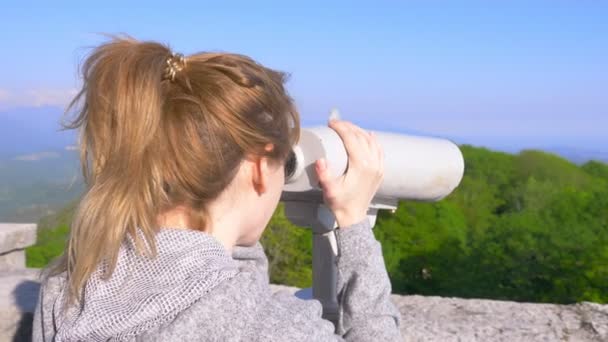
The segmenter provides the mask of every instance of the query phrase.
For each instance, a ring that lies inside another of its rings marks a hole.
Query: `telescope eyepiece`
[[[286,183],[289,182],[295,173],[297,166],[297,158],[293,150],[293,148],[289,153],[284,166],[285,180]]]

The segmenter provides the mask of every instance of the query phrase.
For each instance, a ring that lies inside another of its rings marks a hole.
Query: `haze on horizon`
[[[199,51],[228,51],[246,54],[271,67],[289,72],[292,76],[288,86],[301,111],[304,125],[323,124],[330,108],[339,107],[343,117],[367,128],[444,136],[460,142],[506,150],[528,147],[570,147],[608,152],[608,19],[608,2],[548,1],[523,1],[497,2],[463,1],[446,3],[414,1],[401,4],[385,2],[307,2],[305,6],[280,2],[251,3],[242,1],[209,4],[187,1],[168,7],[166,3],[105,1],[103,5],[69,1],[59,4],[40,1],[4,3],[0,16],[0,37],[4,44],[0,60],[0,126],[15,118],[10,113],[22,113],[33,107],[62,108],[74,94],[79,85],[76,70],[88,48],[104,40],[97,32],[126,33],[140,39],[151,39],[170,43],[175,51],[187,54]],[[16,119],[34,125],[40,118],[35,115],[22,115]]]

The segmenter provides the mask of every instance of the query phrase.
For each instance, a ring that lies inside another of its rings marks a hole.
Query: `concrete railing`
[[[31,334],[31,325],[33,314],[37,301],[39,289],[38,275],[39,271],[35,269],[27,269],[25,262],[25,248],[36,243],[37,224],[19,224],[5,223],[0,225],[0,341],[28,341]]]
[[[486,300],[394,295],[392,299],[401,312],[402,321],[401,330],[405,341],[445,342],[454,341],[506,341],[510,342],[525,341],[608,341],[608,306],[591,303],[582,303],[570,305],[536,304]],[[26,341],[30,340],[32,318],[37,302],[39,289],[38,270],[25,268],[24,257],[24,248],[35,243],[36,224],[0,224],[0,341]],[[294,292],[299,289],[276,285],[271,285],[274,291],[285,291]]]
[[[0,271],[14,269],[21,269],[25,268],[25,248],[36,243],[37,225],[35,224],[22,224],[0,223]]]

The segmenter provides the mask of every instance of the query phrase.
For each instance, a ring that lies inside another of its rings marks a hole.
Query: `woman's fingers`
[[[379,174],[379,178],[381,181],[384,177],[384,151],[381,145],[379,144],[375,135],[373,135],[373,138],[375,142],[378,164],[379,168],[378,172]]]
[[[359,127],[348,121],[336,120],[331,120],[329,126],[337,132],[344,144],[347,153],[349,157],[349,164],[355,164],[350,166],[358,167],[358,164],[367,159],[371,151],[371,142],[369,134]]]
[[[316,168],[317,176],[319,181],[319,185],[323,190],[325,194],[329,197],[332,192],[332,185],[333,181],[331,174],[327,165],[327,161],[323,158],[316,161],[315,170]]]
[[[350,156],[356,152],[358,147],[357,140],[358,142],[358,138],[355,134],[354,127],[355,126],[346,121],[338,120],[331,120],[329,124],[330,128],[334,129],[340,137],[344,144],[347,152]]]
[[[364,130],[350,122],[339,120],[330,120],[329,125],[339,136],[343,143],[348,155],[348,169],[344,175],[333,178],[327,166],[327,160],[319,159],[315,166],[320,185],[323,189],[325,202],[334,214],[339,225],[343,227],[359,221],[365,218],[371,200],[377,190],[383,176],[383,152],[374,134]]]
[[[334,129],[343,142],[349,159],[349,169],[353,170],[355,169],[359,170],[358,173],[364,172],[358,176],[363,176],[366,174],[369,176],[379,176],[383,174],[383,166],[384,158],[383,151],[378,142],[376,135],[372,132],[367,131],[356,125],[348,121],[338,120],[330,120],[329,124],[330,128]]]

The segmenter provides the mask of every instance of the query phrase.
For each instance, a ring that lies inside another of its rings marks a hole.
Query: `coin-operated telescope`
[[[333,129],[323,126],[302,129],[299,142],[293,149],[285,167],[286,181],[281,198],[285,205],[285,214],[290,221],[299,226],[310,227],[313,233],[313,281],[312,296],[323,304],[323,317],[335,323],[338,317],[336,256],[338,252],[334,229],[338,228],[335,218],[330,210],[324,205],[322,191],[319,186],[314,164],[319,158],[326,158],[331,175],[337,177],[345,173],[348,165],[348,156],[342,140]],[[426,201],[438,201],[452,192],[461,181],[464,170],[464,160],[458,147],[450,141],[443,139],[374,131],[375,135],[384,152],[384,178],[368,209],[368,217],[373,228],[378,209],[396,210],[399,199]]]

